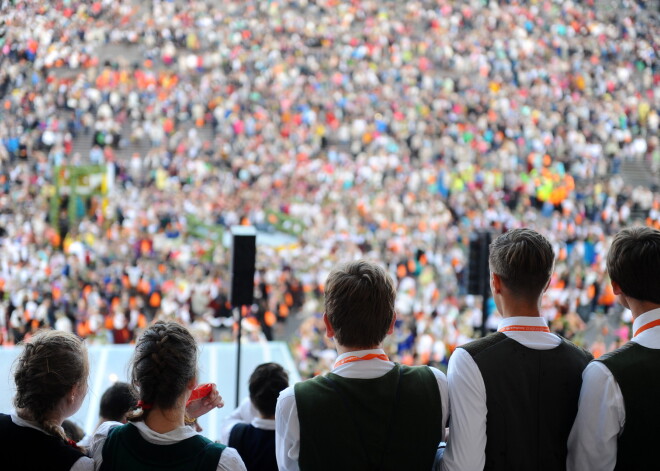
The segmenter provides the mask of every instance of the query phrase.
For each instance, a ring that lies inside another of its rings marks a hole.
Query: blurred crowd
[[[658,57],[660,22],[649,1],[375,1],[96,1],[1,1],[0,50],[0,324],[4,343],[14,343],[43,325],[72,331],[98,342],[129,342],[154,318],[177,319],[191,325],[199,340],[210,340],[228,317],[229,253],[221,237],[231,225],[247,224],[293,237],[257,248],[257,299],[243,321],[254,338],[263,331],[269,339],[291,312],[305,317],[293,345],[303,375],[327,370],[334,358],[320,322],[324,278],[336,263],[357,258],[377,259],[389,269],[398,287],[396,340],[386,348],[402,362],[444,364],[454,347],[475,335],[482,320],[481,299],[465,294],[464,283],[470,233],[484,228],[497,232],[526,225],[549,236],[557,253],[556,270],[543,309],[554,330],[601,354],[628,338],[625,319],[597,323],[595,335],[583,335],[598,316],[620,315],[605,274],[604,258],[611,236],[622,226],[637,222],[660,227],[660,198],[653,187],[626,184],[620,173],[628,162],[640,163],[652,178],[660,169],[660,71]],[[98,191],[78,196],[60,168],[100,165]]]

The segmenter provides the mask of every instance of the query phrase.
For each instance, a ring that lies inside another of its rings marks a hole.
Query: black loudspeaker
[[[256,231],[254,227],[248,226],[233,226],[231,230],[232,236],[231,279],[231,303],[233,307],[248,305],[253,304],[255,266],[256,260]]]
[[[476,232],[471,235],[469,247],[469,260],[467,274],[467,293],[474,295],[486,295],[490,293],[489,278],[489,266],[488,262],[489,252],[489,247],[491,240],[491,232]]]

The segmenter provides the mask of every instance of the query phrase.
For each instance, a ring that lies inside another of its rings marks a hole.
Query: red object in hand
[[[192,402],[207,396],[210,394],[213,388],[213,383],[208,383],[199,386],[194,389],[191,394],[188,400],[186,405],[188,405]]]

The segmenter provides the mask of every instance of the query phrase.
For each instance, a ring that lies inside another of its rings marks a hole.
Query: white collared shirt
[[[568,440],[567,470],[572,471],[609,471],[615,469],[617,454],[617,441],[625,426],[625,409],[623,397],[620,388],[610,370],[601,362],[594,361],[589,364],[583,373],[583,380],[577,415]],[[660,349],[660,325],[648,329],[633,337],[631,341],[649,349]],[[660,309],[654,309],[638,316],[633,323],[633,333],[645,325],[660,318]]]
[[[70,469],[70,471],[94,471],[94,462],[90,457],[83,456],[74,463]],[[34,429],[44,433],[45,435],[50,435],[40,427],[34,422],[26,420],[18,416],[16,412],[12,411],[10,414],[11,419],[14,424],[22,427],[26,427]]]
[[[300,449],[300,426],[295,398],[294,387],[290,387],[281,392],[277,402],[276,413],[276,454],[279,471],[299,471],[298,461]],[[332,373],[345,378],[358,379],[371,379],[378,378],[388,373],[395,365],[392,361],[375,358],[371,360],[351,362],[333,368]],[[437,380],[442,404],[442,423],[437,426],[442,427],[443,437],[449,410],[448,389],[446,375],[434,368],[430,368]],[[371,349],[344,353],[336,358],[335,366],[351,355],[362,357],[369,354],[386,355],[382,349]]]
[[[486,404],[486,390],[482,375],[472,356],[465,349],[457,348],[450,358],[448,369],[449,393],[451,405],[450,433],[441,468],[446,471],[461,470],[483,470],[485,462],[487,405]],[[561,338],[549,332],[537,331],[505,331],[504,335],[531,349],[540,350],[547,350],[555,348],[561,343]],[[509,317],[499,321],[498,330],[513,326],[538,327],[536,328],[548,327],[545,319],[538,317]]]
[[[143,421],[131,423],[137,428],[142,438],[150,443],[158,445],[171,445],[199,434],[193,428],[186,426],[182,426],[166,433],[158,433],[149,428]],[[103,460],[102,456],[103,446],[109,433],[114,427],[124,425],[119,422],[114,422],[110,421],[100,425],[94,434],[90,449],[90,453],[93,459],[97,470],[99,470]],[[217,468],[218,471],[246,471],[243,461],[237,451],[233,448],[227,447],[222,453]]]

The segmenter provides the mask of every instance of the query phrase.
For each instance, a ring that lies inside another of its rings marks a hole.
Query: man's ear
[[[335,334],[335,332],[332,326],[326,313],[324,312],[323,316],[323,320],[326,328],[326,336],[329,338],[334,338]]]
[[[543,290],[542,293],[545,293],[548,289],[552,280],[552,278],[550,277]]]
[[[397,315],[396,310],[393,314],[393,317],[388,330],[387,333],[387,335],[389,335],[393,334],[397,317]]]
[[[623,294],[623,293],[620,286],[617,282],[613,281],[611,281],[613,292],[614,295],[619,295]]]
[[[491,288],[493,292],[493,294],[498,294],[501,292],[501,288],[502,282],[500,276],[496,274],[491,272]]]

